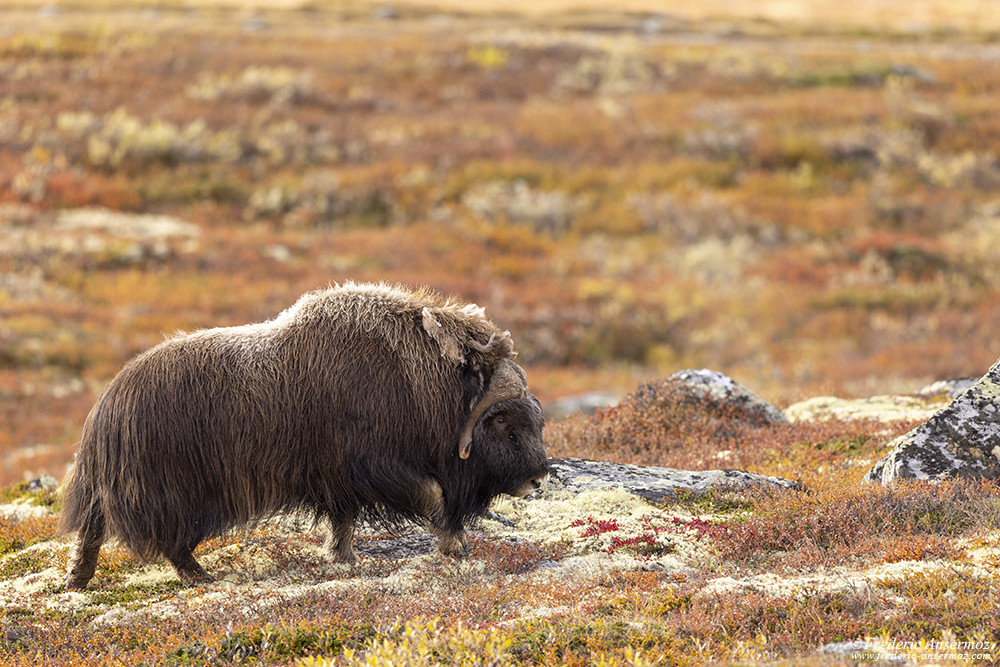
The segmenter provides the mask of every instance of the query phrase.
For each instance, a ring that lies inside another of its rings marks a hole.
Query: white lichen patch
[[[870,589],[870,585],[861,574],[849,571],[845,568],[837,568],[830,570],[818,570],[814,572],[792,576],[783,576],[771,573],[766,573],[739,578],[722,577],[711,580],[699,593],[703,596],[732,593],[761,593],[778,598],[804,598],[820,593],[841,593],[858,595]]]
[[[907,560],[880,564],[862,571],[861,576],[868,581],[878,581],[889,578],[904,578],[916,574],[927,574],[942,571],[952,572],[955,566],[954,562],[938,559],[925,561]]]
[[[65,544],[53,541],[47,541],[38,543],[0,557],[0,570],[4,570],[13,565],[17,570],[17,564],[28,560],[39,563],[48,563],[55,560],[55,553],[68,548]],[[23,594],[33,591],[23,588],[39,581],[32,578],[34,574],[30,573],[22,577],[16,577],[5,580],[0,580],[0,607],[7,594]]]
[[[966,559],[976,564],[991,563],[996,563],[1000,562],[1000,531],[995,530],[984,533],[973,538],[960,538],[956,540],[959,547],[965,549]]]
[[[870,419],[886,422],[920,420],[928,419],[948,404],[950,400],[946,397],[933,396],[884,395],[858,399],[845,399],[827,396],[811,398],[788,406],[784,411],[790,421],[795,422],[835,419],[852,420]]]
[[[164,258],[175,252],[189,253],[198,249],[202,230],[197,224],[162,215],[125,213],[99,208],[86,208],[61,211],[39,216],[31,226],[0,228],[0,254],[28,259],[50,254],[66,256],[97,255],[120,262],[131,263],[148,258]]]
[[[438,560],[442,557],[437,554],[428,554],[409,559],[403,563],[401,567],[382,579],[380,583],[381,588],[391,594],[400,595],[412,592],[416,586],[416,578],[420,573],[429,571]]]
[[[953,575],[956,566],[954,562],[943,560],[915,561],[908,560],[876,565],[868,569],[854,570],[845,567],[829,568],[819,568],[815,571],[788,576],[771,573],[765,573],[736,578],[732,577],[719,577],[708,582],[698,594],[702,596],[737,593],[742,594],[757,593],[780,599],[806,599],[819,594],[836,594],[865,599],[879,599],[889,609],[906,605],[906,601],[893,592],[893,584],[913,577],[938,574]],[[974,568],[964,568],[968,575],[995,579],[993,571]]]
[[[123,238],[142,239],[155,239],[167,237],[198,237],[202,231],[198,225],[163,215],[123,213],[100,208],[67,210],[59,212],[54,228],[58,231],[75,231],[79,230],[96,231]]]
[[[532,620],[564,617],[577,612],[577,606],[562,605],[550,607],[549,606],[533,607],[529,609],[523,610],[521,614],[515,618],[499,622],[497,625],[501,627],[508,626],[516,626]]]
[[[317,583],[294,584],[285,586],[275,587],[269,589],[272,593],[288,599],[296,598],[311,593],[323,593],[341,595],[355,594],[364,583],[356,579],[348,580],[334,580]]]
[[[131,624],[142,618],[157,619],[176,617],[194,611],[225,614],[238,613],[246,616],[266,612],[270,609],[280,608],[292,600],[308,594],[354,595],[358,593],[363,583],[356,579],[289,584],[281,578],[277,578],[237,584],[227,580],[218,581],[203,587],[181,590],[155,602],[144,601],[137,604],[121,604],[98,616],[94,622],[108,624]]]
[[[115,607],[95,617],[91,622],[96,625],[114,625],[119,623],[127,618],[131,619],[133,615],[127,609],[120,607]]]
[[[129,574],[124,577],[120,584],[123,587],[141,587],[152,586],[172,582],[177,580],[177,576],[172,567],[166,564],[151,564],[138,571]]]
[[[649,503],[622,490],[610,489],[577,493],[565,491],[550,491],[540,498],[525,500],[503,496],[494,503],[493,511],[508,521],[510,525],[488,520],[483,522],[485,532],[516,537],[544,544],[570,541],[572,553],[582,553],[600,545],[598,540],[580,540],[581,529],[572,526],[575,521],[584,521],[589,517],[598,520],[614,520],[631,523],[639,520],[642,516],[658,512]]]
[[[67,591],[48,598],[44,603],[45,608],[52,610],[71,613],[77,611],[90,605],[91,601],[89,594],[73,591]]]
[[[13,559],[34,552],[49,552],[54,553],[69,550],[69,544],[63,541],[51,540],[38,542],[13,553],[6,554],[0,558],[0,566],[3,566],[9,559]]]
[[[55,567],[51,567],[39,572],[32,572],[10,580],[0,582],[0,606],[21,596],[26,596],[43,591],[52,587],[61,585],[65,575],[63,571]]]
[[[208,591],[197,595],[192,591],[187,601],[188,605],[195,606],[210,604],[223,603],[231,599],[235,595],[239,594],[239,586],[227,581],[220,581],[210,586]]]
[[[683,563],[682,559],[674,555],[637,558],[626,553],[615,553],[599,552],[569,557],[561,561],[558,570],[549,571],[538,575],[543,577],[570,578],[596,580],[612,572],[640,569],[654,570],[673,573],[686,573],[694,570]]]
[[[619,489],[576,492],[557,490],[548,491],[540,498],[525,500],[504,497],[494,503],[493,511],[511,525],[493,521],[483,521],[486,532],[546,544],[563,544],[570,556],[587,557],[578,564],[571,559],[563,560],[563,567],[586,567],[610,569],[633,569],[641,567],[683,572],[709,561],[712,557],[705,544],[695,538],[692,533],[671,523],[673,517],[689,520],[690,516],[682,512],[667,512],[653,506],[643,499]]]
[[[7,504],[0,505],[0,518],[12,519],[16,522],[29,518],[39,518],[54,515],[49,507],[35,504],[28,498],[18,498]]]

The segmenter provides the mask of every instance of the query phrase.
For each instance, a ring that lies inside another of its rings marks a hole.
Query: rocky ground
[[[419,527],[398,536],[362,528],[357,537],[358,564],[331,564],[322,550],[323,532],[301,516],[280,516],[259,527],[204,543],[195,556],[218,581],[197,587],[182,587],[168,564],[141,564],[113,545],[106,545],[97,576],[85,592],[65,592],[63,582],[70,541],[52,536],[56,480],[44,477],[19,487],[0,508],[0,527],[8,531],[0,564],[0,651],[22,658],[51,634],[52,618],[100,633],[134,633],[137,628],[183,625],[191,619],[228,619],[230,635],[234,623],[269,627],[291,608],[342,604],[343,600],[376,601],[387,609],[410,608],[476,618],[481,594],[491,600],[490,624],[508,628],[594,614],[614,600],[621,606],[629,588],[622,583],[651,576],[647,597],[673,610],[670,596],[681,596],[689,608],[742,597],[757,605],[821,599],[873,609],[886,625],[916,612],[906,592],[915,582],[953,581],[955,576],[994,599],[995,565],[1000,559],[1000,532],[979,528],[953,537],[950,550],[923,549],[896,557],[789,565],[771,557],[770,568],[737,560],[718,546],[742,522],[747,525],[760,497],[803,497],[811,491],[793,480],[735,470],[685,470],[568,458],[552,458],[552,478],[542,490],[524,499],[502,498],[472,531],[469,556],[457,560],[437,555],[434,538]],[[721,405],[739,405],[742,412],[778,422],[838,419],[929,420],[915,431],[954,411],[949,391],[959,395],[953,406],[968,400],[968,384],[936,387],[918,395],[849,400],[817,398],[778,410],[720,374],[690,371],[667,380]],[[821,637],[795,652],[801,659],[827,665],[862,650],[877,650],[879,638],[860,631],[854,636]],[[264,652],[266,647],[247,648],[245,656],[198,643],[175,650],[170,656],[210,662],[221,655],[236,662]],[[782,655],[751,643],[737,642],[738,654],[762,659]],[[971,395],[981,395],[982,381],[972,384]],[[650,384],[625,400],[639,400]],[[801,545],[790,545],[782,554],[794,554]],[[962,593],[951,583],[952,597]]]

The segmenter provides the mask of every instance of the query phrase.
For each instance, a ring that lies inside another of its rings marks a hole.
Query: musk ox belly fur
[[[541,409],[514,358],[512,338],[486,318],[481,308],[449,301],[436,294],[383,285],[350,283],[307,294],[272,321],[177,335],[133,359],[106,387],[86,420],[74,465],[63,485],[62,531],[78,535],[66,582],[70,588],[84,588],[94,575],[99,549],[106,537],[116,538],[142,559],[167,558],[186,582],[211,581],[191,553],[202,539],[286,511],[305,509],[330,522],[329,551],[335,560],[353,562],[353,526],[360,516],[389,525],[412,519],[429,524],[443,553],[462,552],[466,543],[463,522],[484,512],[492,499],[502,493],[522,495],[539,486],[547,473]]]

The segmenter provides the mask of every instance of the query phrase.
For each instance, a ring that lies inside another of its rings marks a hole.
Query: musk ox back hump
[[[314,329],[322,331],[332,327],[338,331],[372,335],[384,340],[389,347],[408,358],[421,356],[428,349],[428,336],[438,345],[438,354],[454,363],[464,363],[471,352],[478,362],[492,368],[503,358],[514,358],[513,345],[508,331],[501,331],[485,317],[484,310],[474,304],[458,304],[428,290],[412,292],[384,284],[348,284],[306,294],[274,322],[285,322],[293,329]]]

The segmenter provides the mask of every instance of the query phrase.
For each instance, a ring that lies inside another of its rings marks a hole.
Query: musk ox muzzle
[[[336,561],[355,562],[352,544],[355,522],[362,517],[391,528],[405,521],[425,522],[439,538],[439,551],[451,554],[466,549],[465,521],[482,514],[499,494],[523,495],[541,486],[548,473],[541,405],[528,389],[525,373],[513,360],[515,354],[509,332],[499,330],[477,306],[457,303],[425,290],[413,291],[386,285],[349,283],[307,294],[275,319],[259,324],[205,330],[173,337],[130,361],[102,392],[86,421],[73,468],[64,483],[61,530],[78,535],[67,578],[68,588],[84,588],[94,575],[99,550],[106,537],[116,538],[142,559],[167,558],[185,582],[212,581],[191,554],[203,539],[284,512],[306,509],[331,526],[327,550]]]

